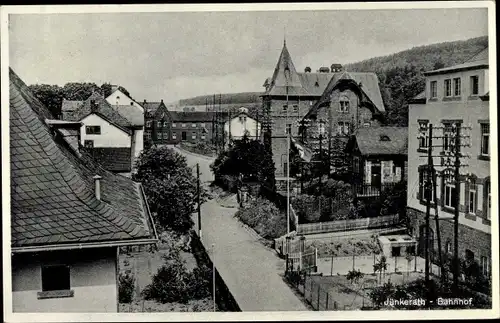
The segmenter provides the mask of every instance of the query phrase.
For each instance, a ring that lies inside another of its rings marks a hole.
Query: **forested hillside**
[[[231,104],[252,103],[256,103],[261,101],[260,92],[244,92],[240,93],[232,93],[220,94],[221,104]],[[185,99],[179,101],[179,105],[183,106],[190,105],[204,105],[208,102],[209,104],[213,104],[214,100],[214,94],[210,95],[206,95]],[[219,105],[219,94],[215,94],[215,103]]]
[[[488,46],[488,38],[485,36],[462,41],[449,42],[417,47],[387,56],[378,57],[351,64],[347,64],[344,66],[347,71],[360,72],[375,72],[378,76],[383,99],[387,112],[387,124],[404,126],[408,126],[408,101],[425,89],[425,78],[422,72],[463,63]]]

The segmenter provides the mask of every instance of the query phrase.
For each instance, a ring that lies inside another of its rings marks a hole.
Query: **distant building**
[[[118,259],[119,247],[126,246],[157,243],[158,238],[141,184],[105,170],[85,151],[73,150],[65,139],[67,132],[80,132],[80,121],[55,120],[51,113],[31,92],[23,81],[11,69],[10,82],[11,228],[12,294],[13,312],[37,313],[42,312],[71,312],[90,313],[117,312],[119,303],[118,294]]]
[[[360,128],[356,133],[352,135],[347,144],[346,150],[352,159],[352,177],[353,191],[356,197],[363,198],[378,197],[383,190],[392,186],[397,183],[402,183],[406,181],[407,173],[408,128],[404,127],[380,127],[370,128]]]
[[[491,208],[491,199],[490,130],[489,73],[488,48],[463,64],[426,72],[426,90],[413,99],[409,107],[408,188],[408,215],[411,221],[411,232],[414,237],[418,237],[418,251],[421,256],[424,252],[425,240],[425,212],[428,198],[439,207],[441,241],[443,250],[446,254],[453,255],[454,242],[453,219],[455,208],[459,208],[459,254],[461,258],[476,261],[484,274],[489,275],[491,271],[491,218],[499,214]],[[466,166],[460,168],[460,204],[456,204],[455,182],[453,167],[441,166],[441,161],[447,158],[453,132],[453,123],[465,126],[472,126],[472,130],[464,130],[464,133],[470,135],[470,147],[461,147],[461,152],[471,157],[461,160]],[[444,156],[434,158],[437,172],[437,200],[434,201],[434,193],[429,196],[424,195],[426,157],[429,144],[429,123],[436,127],[432,135],[442,137],[433,139],[433,155]],[[431,221],[429,239],[431,247],[431,258],[437,261],[437,244],[435,223]]]
[[[251,139],[260,139],[261,133],[261,123],[249,116],[247,108],[241,107],[238,114],[237,114],[228,121],[224,122],[224,132],[226,135],[226,142],[228,143],[232,140],[238,140],[242,139],[245,134]]]
[[[145,100],[142,105],[145,110],[145,126],[144,141],[150,141],[155,144],[165,144],[170,143],[171,134],[170,129],[171,123],[169,122],[171,119],[170,113],[163,101],[157,102],[149,102]]]
[[[144,107],[143,107],[138,103],[124,93],[120,90],[119,90],[117,86],[112,86],[112,92],[107,98],[106,96],[106,101],[110,104],[114,106],[132,106],[136,107],[142,111],[143,112],[144,111]]]
[[[101,94],[95,92],[86,100],[81,102],[69,101],[63,101],[62,110],[63,120],[70,121],[82,121],[82,126],[79,141],[79,146],[91,152],[102,164],[106,169],[117,173],[129,173],[132,171],[134,162],[143,149],[144,117],[142,110],[136,106],[129,105],[121,106],[113,106],[106,101]]]

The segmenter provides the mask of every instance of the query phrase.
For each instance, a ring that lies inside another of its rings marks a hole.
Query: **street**
[[[304,311],[308,309],[285,283],[280,275],[284,273],[284,260],[280,259],[274,252],[261,244],[254,235],[247,230],[234,216],[237,210],[236,208],[226,208],[221,206],[213,199],[201,206],[202,222],[202,240],[226,284],[243,311]],[[208,159],[174,148],[178,152],[187,157],[189,167],[199,162],[202,175],[202,181],[208,181],[212,178],[208,165],[212,162]],[[194,214],[195,228],[198,228],[197,215]],[[212,253],[212,244],[214,244],[214,253]]]

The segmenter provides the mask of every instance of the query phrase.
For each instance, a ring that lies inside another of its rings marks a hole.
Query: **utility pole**
[[[292,130],[291,127],[292,126],[288,127],[289,114],[289,108],[288,85],[288,78],[285,74],[286,84],[286,122],[285,129],[287,141],[287,175],[286,173],[287,179],[286,178],[287,184],[287,234],[290,233],[290,178],[289,180],[290,172],[289,173],[290,165],[290,138]]]
[[[454,233],[454,267],[453,284],[456,292],[458,292],[458,283],[460,268],[459,269],[458,248],[459,217],[460,195],[460,160],[461,150],[460,148],[461,142],[460,138],[461,134],[461,124],[455,124],[455,145],[454,149],[455,157],[455,171],[454,175],[455,183],[455,193]]]
[[[216,245],[212,244],[212,268],[213,292],[213,311],[216,312],[216,281],[215,262],[215,246]]]
[[[429,271],[430,260],[429,257],[429,240],[430,210],[431,206],[430,195],[430,190],[432,189],[431,182],[431,178],[432,152],[431,143],[432,139],[432,125],[429,125],[429,139],[428,156],[426,174],[426,180],[424,190],[424,198],[426,201],[425,229],[425,280],[428,293],[429,287],[430,274]]]
[[[197,199],[198,203],[197,207],[198,217],[198,223],[199,237],[201,241],[202,239],[201,218],[201,207],[200,188],[200,174],[199,163],[197,163]]]

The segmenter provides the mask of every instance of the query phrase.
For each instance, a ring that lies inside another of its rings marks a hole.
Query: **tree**
[[[29,88],[33,93],[37,99],[38,99],[50,110],[54,117],[58,118],[61,114],[61,109],[62,101],[64,97],[64,93],[62,88],[57,85],[39,84],[29,85]]]
[[[155,219],[161,227],[170,229],[181,234],[186,234],[194,225],[190,215],[195,212],[197,189],[197,179],[194,177],[192,169],[187,166],[186,158],[168,147],[152,147],[142,152],[136,164],[137,172],[133,176],[134,180],[142,183],[144,188],[148,203]],[[202,203],[206,198],[206,191],[202,189],[201,193]]]
[[[83,101],[90,97],[94,91],[101,92],[101,90],[95,83],[91,83],[83,82],[85,83],[77,82],[69,82],[71,83],[66,83],[62,89],[63,90],[64,98],[67,100],[72,100]]]

